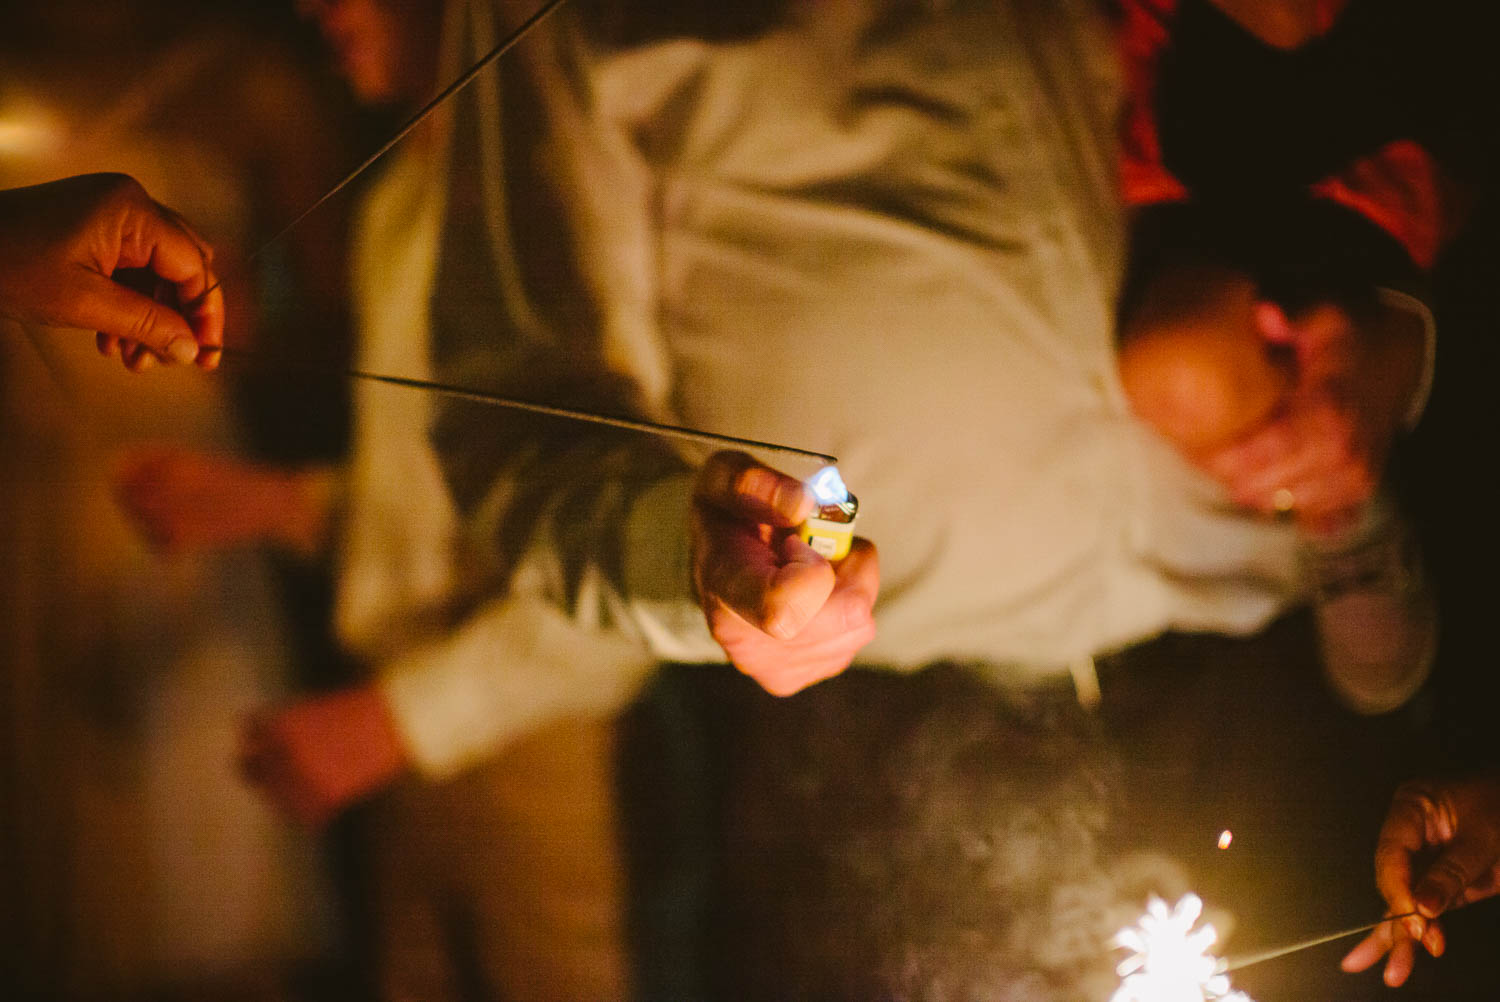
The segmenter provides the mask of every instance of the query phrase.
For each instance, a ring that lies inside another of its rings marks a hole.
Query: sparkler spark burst
[[[1149,900],[1146,912],[1136,925],[1122,930],[1115,936],[1114,945],[1132,951],[1116,968],[1123,981],[1109,1002],[1253,1002],[1248,995],[1230,989],[1228,976],[1218,972],[1219,960],[1207,951],[1217,940],[1217,932],[1209,922],[1194,928],[1202,914],[1202,901],[1197,895],[1187,894],[1170,910],[1165,902],[1155,896]]]

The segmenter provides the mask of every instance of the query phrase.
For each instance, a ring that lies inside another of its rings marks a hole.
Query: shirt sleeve
[[[611,712],[629,699],[656,661],[646,649],[627,632],[586,630],[549,600],[536,579],[521,574],[506,597],[487,603],[441,640],[411,650],[384,666],[379,684],[413,764],[425,775],[442,780],[485,758],[508,740],[552,718],[569,714]]]

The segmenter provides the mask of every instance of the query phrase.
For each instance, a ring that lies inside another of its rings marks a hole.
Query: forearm
[[[550,719],[566,715],[611,713],[627,701],[656,661],[636,638],[621,632],[601,632],[583,628],[540,594],[535,582],[523,582],[518,590],[481,608],[450,635],[402,654],[381,668],[379,686],[411,762],[423,774],[437,778],[449,776],[495,752],[511,740]]]

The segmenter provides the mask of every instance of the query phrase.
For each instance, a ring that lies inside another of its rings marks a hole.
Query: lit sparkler
[[[1116,968],[1123,980],[1110,1002],[1253,1002],[1245,993],[1232,990],[1220,960],[1207,951],[1217,941],[1217,932],[1211,924],[1196,925],[1202,913],[1202,901],[1197,895],[1187,894],[1171,910],[1162,899],[1151,897],[1146,912],[1136,925],[1122,930],[1115,938],[1115,945],[1132,951]]]

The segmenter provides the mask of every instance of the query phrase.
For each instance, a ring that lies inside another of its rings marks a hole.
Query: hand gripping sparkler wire
[[[1227,957],[1219,963],[1221,970],[1226,973],[1235,971],[1352,936],[1372,931],[1386,922],[1396,921],[1417,915],[1416,910],[1406,913],[1388,916],[1374,922],[1332,933],[1320,935],[1304,940],[1259,952],[1236,957]]]
[[[1154,896],[1136,925],[1120,930],[1112,944],[1129,952],[1116,968],[1123,981],[1110,1002],[1252,1002],[1247,995],[1231,988],[1229,973],[1371,930],[1386,922],[1397,921],[1418,914],[1413,912],[1387,916],[1374,922],[1251,954],[1221,959],[1209,951],[1218,937],[1212,924],[1199,922],[1203,911],[1202,901],[1194,894],[1187,894],[1173,906]]]

